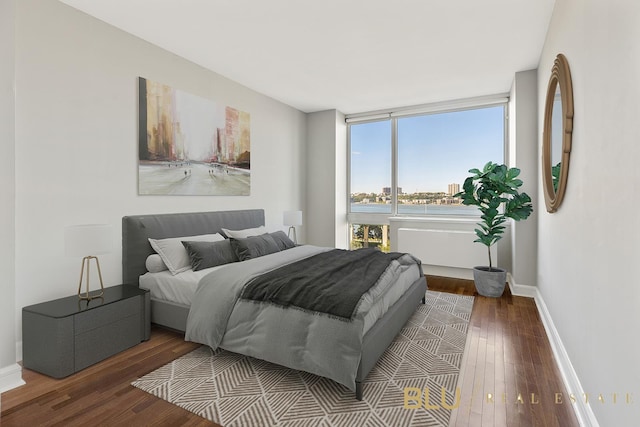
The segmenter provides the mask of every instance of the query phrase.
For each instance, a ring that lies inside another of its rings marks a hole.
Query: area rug
[[[248,426],[447,426],[451,410],[446,407],[455,406],[457,383],[474,297],[427,291],[425,305],[421,304],[367,377],[363,388],[364,401],[356,401],[354,392],[330,380],[223,350],[212,351],[208,346],[203,346],[131,383],[136,387],[225,427]]]

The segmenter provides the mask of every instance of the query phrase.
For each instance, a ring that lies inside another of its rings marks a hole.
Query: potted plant
[[[508,168],[505,164],[499,165],[489,161],[484,167],[482,171],[474,168],[468,171],[473,175],[465,179],[462,191],[454,195],[454,197],[461,197],[464,205],[476,205],[481,213],[481,221],[476,224],[481,228],[476,228],[475,232],[478,238],[474,241],[487,246],[489,261],[489,267],[477,266],[473,268],[474,280],[478,293],[484,296],[497,297],[502,295],[506,281],[506,270],[492,266],[491,246],[501,239],[505,229],[504,224],[509,217],[518,222],[529,217],[533,209],[530,196],[523,192],[519,193],[518,188],[523,184],[519,178],[520,168]]]

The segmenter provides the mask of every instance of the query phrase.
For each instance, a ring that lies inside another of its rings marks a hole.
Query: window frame
[[[420,214],[398,213],[398,119],[402,118],[455,112],[499,106],[503,106],[503,163],[508,163],[509,155],[508,151],[509,143],[509,98],[507,93],[493,96],[473,98],[449,102],[429,104],[392,110],[384,110],[366,113],[359,113],[346,116],[347,146],[347,222],[351,227],[351,224],[371,224],[390,225],[389,218],[394,217],[423,218],[440,218],[447,219],[466,218],[477,219],[481,215],[437,214]],[[351,135],[351,126],[361,124],[385,121],[391,121],[391,213],[364,213],[351,211],[351,166],[352,162]]]

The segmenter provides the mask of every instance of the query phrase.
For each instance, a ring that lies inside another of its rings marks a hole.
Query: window
[[[384,224],[350,224],[350,249],[369,248],[377,248],[384,252],[390,252],[389,226]]]
[[[378,119],[364,122],[353,121],[348,125],[350,154],[349,192],[350,196],[349,221],[354,224],[389,223],[385,218],[390,215],[477,215],[477,208],[462,205],[460,199],[453,197],[461,188],[470,168],[480,168],[489,161],[504,163],[506,100],[487,105],[421,114],[404,115],[389,113]]]
[[[381,121],[355,124],[350,126],[351,165],[351,212],[392,214],[391,194],[390,190],[392,178],[392,154],[391,121]]]
[[[480,168],[489,161],[503,163],[504,141],[504,106],[450,112],[402,118],[397,119],[398,171],[398,187],[404,190],[398,194],[397,214],[449,214],[472,215],[476,213],[476,207],[461,205],[461,200],[451,197],[459,191],[470,168]]]

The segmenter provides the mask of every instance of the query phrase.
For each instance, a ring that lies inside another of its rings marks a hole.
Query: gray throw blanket
[[[372,248],[365,248],[353,251],[335,249],[284,266],[254,278],[243,289],[241,299],[270,303],[284,308],[293,307],[309,311],[328,314],[346,321],[352,320],[363,294],[375,284],[392,261],[403,255],[399,253],[388,254]]]

